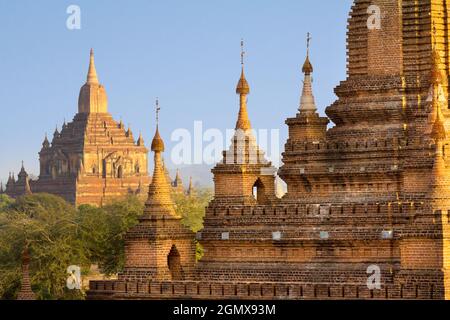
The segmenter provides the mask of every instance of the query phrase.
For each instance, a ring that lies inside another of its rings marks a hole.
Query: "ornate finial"
[[[161,109],[159,105],[159,99],[158,96],[156,99],[155,106],[156,120],[156,124],[158,128],[159,125],[159,113]]]
[[[309,57],[310,42],[312,39],[310,34],[308,31],[307,36],[307,54]]]
[[[244,47],[244,41],[245,40],[241,39],[241,67],[242,65],[241,75],[236,89],[236,93],[241,95],[245,95],[249,94],[250,90],[248,83],[245,77],[244,70],[244,58],[245,54]]]
[[[244,57],[246,53],[244,49],[244,41],[245,40],[241,39],[241,64],[243,67],[244,63]]]
[[[160,111],[159,100],[160,99],[156,98],[155,108],[156,116],[156,130],[155,135],[152,141],[151,148],[152,151],[157,152],[163,152],[165,148],[164,143],[159,133],[159,113]]]
[[[24,162],[22,159],[21,164],[21,168],[24,169]]]
[[[310,34],[308,31],[307,36],[307,55],[304,63],[302,68],[302,72],[306,74],[310,74],[313,72],[313,68],[311,63],[309,59],[310,43],[311,39],[312,39]]]

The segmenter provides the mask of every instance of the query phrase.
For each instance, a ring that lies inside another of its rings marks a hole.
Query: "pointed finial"
[[[244,70],[244,57],[245,53],[244,48],[244,41],[242,38],[241,43],[241,67],[242,65],[241,75],[236,88],[236,93],[240,95],[245,95],[249,94],[250,90],[249,85],[245,77]]]
[[[312,41],[311,35],[308,31],[307,36],[307,54],[309,57],[310,44],[311,39]]]
[[[24,169],[24,162],[22,159],[21,164],[21,168]]]
[[[97,84],[99,83],[95,66],[94,56],[94,52],[92,48],[91,47],[90,56],[90,61],[88,73],[87,78],[87,83],[90,84]]]
[[[241,64],[243,67],[244,63],[244,57],[246,53],[244,49],[244,41],[245,40],[241,39]]]
[[[160,99],[156,98],[155,106],[156,120],[156,130],[155,135],[152,141],[151,148],[152,151],[157,152],[163,152],[165,147],[164,148],[164,143],[159,133],[159,113],[160,111],[159,100]]]
[[[159,105],[159,99],[157,96],[155,103],[155,108],[156,120],[156,124],[158,128],[159,125],[159,113],[161,109]]]
[[[309,59],[310,45],[310,43],[312,39],[310,34],[308,31],[307,36],[307,55],[304,63],[302,68],[302,72],[307,75],[312,73],[313,72],[313,68],[311,63]]]

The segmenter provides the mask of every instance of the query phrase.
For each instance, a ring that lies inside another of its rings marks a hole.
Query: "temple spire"
[[[94,56],[94,52],[92,48],[91,47],[90,56],[90,61],[87,78],[87,84],[98,84],[99,82],[95,66]]]
[[[191,196],[193,195],[195,191],[194,190],[192,177],[191,175],[189,182],[188,190],[187,191],[187,195]]]
[[[139,136],[139,137],[136,144],[139,146],[144,146],[144,140],[142,136],[142,134],[140,131]]]
[[[145,212],[146,216],[161,215],[169,215],[173,217],[177,217],[174,209],[174,205],[171,196],[171,187],[167,181],[163,166],[161,153],[164,152],[165,146],[159,132],[159,113],[160,109],[158,99],[156,105],[156,119],[157,123],[154,137],[151,144],[151,149],[154,153],[154,169],[151,183],[149,189],[148,198],[146,202]]]
[[[36,297],[32,290],[30,280],[29,271],[29,267],[30,259],[28,249],[28,245],[26,245],[23,251],[22,256],[22,279],[21,288],[18,294],[17,299],[18,300],[36,300]]]
[[[104,87],[100,84],[98,78],[94,60],[94,53],[91,48],[89,66],[86,83],[81,87],[79,96],[78,101],[78,112],[87,114],[94,113],[107,113],[108,108],[108,101],[106,91]]]
[[[245,41],[241,40],[241,75],[239,81],[237,85],[236,92],[240,97],[240,107],[238,117],[236,124],[236,130],[240,129],[241,130],[246,131],[251,129],[251,124],[249,120],[247,109],[247,95],[251,92],[247,81],[245,77],[244,68],[244,58],[245,54],[244,47],[244,42]]]
[[[302,68],[304,75],[303,87],[301,96],[299,109],[300,113],[315,113],[317,110],[315,103],[315,101],[312,90],[312,80],[311,75],[313,71],[313,68],[309,58],[310,43],[311,39],[309,32],[307,35],[307,53],[305,61]]]
[[[45,137],[43,142],[42,144],[42,148],[45,149],[50,147],[50,144],[48,140],[47,133],[45,133]]]

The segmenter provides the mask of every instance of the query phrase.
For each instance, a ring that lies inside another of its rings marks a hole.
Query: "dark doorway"
[[[252,192],[254,197],[257,202],[257,204],[264,204],[266,201],[266,194],[264,185],[260,179],[258,178],[254,184],[252,188]]]
[[[167,258],[168,267],[170,271],[172,279],[173,280],[183,280],[183,274],[181,264],[181,260],[180,255],[175,245],[174,244],[171,248],[171,249]]]

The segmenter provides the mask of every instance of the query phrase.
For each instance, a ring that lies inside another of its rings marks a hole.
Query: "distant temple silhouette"
[[[107,104],[108,103],[105,89],[99,82],[94,61],[94,54],[91,49],[89,67],[86,83],[81,87],[78,103],[78,112],[71,123],[64,123],[60,133],[56,127],[51,143],[45,135],[40,154],[40,172],[38,180],[31,180],[26,171],[23,164],[16,180],[13,173],[9,173],[9,178],[4,190],[2,184],[0,191],[14,198],[27,194],[43,192],[55,194],[76,205],[85,204],[101,205],[120,196],[135,194],[145,199],[150,178],[148,174],[148,152],[141,134],[135,142],[131,128],[125,129],[122,121],[116,122],[108,111]],[[175,192],[185,192],[178,172],[174,183]]]

